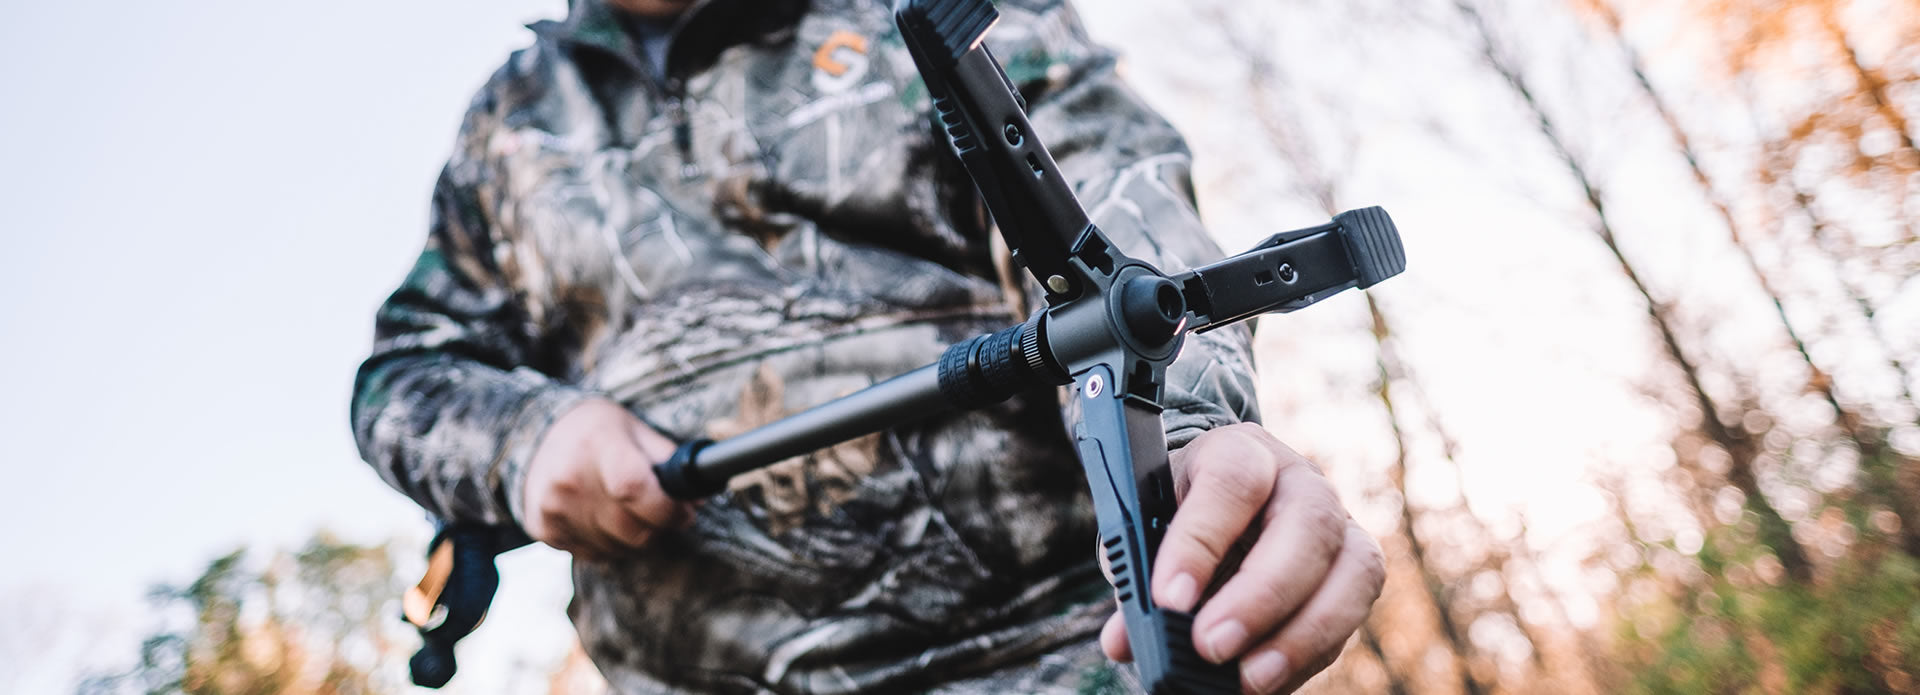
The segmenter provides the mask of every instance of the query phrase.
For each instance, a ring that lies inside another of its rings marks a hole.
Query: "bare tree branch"
[[[1477,7],[1467,0],[1453,0],[1454,7],[1475,35],[1478,50],[1487,67],[1496,73],[1534,117],[1535,125],[1580,188],[1595,219],[1594,232],[1616,262],[1618,269],[1642,300],[1647,316],[1660,336],[1668,360],[1679,370],[1690,397],[1701,411],[1697,426],[1733,459],[1726,477],[1747,496],[1747,505],[1758,519],[1761,540],[1778,558],[1789,575],[1800,583],[1810,583],[1814,570],[1806,552],[1791,535],[1791,527],[1760,489],[1755,464],[1762,450],[1755,438],[1720,421],[1721,406],[1705,388],[1697,365],[1682,346],[1668,308],[1654,298],[1653,292],[1621,249],[1601,188],[1583,160],[1571,151],[1559,125],[1541,104],[1520,68],[1496,49],[1494,33]]]

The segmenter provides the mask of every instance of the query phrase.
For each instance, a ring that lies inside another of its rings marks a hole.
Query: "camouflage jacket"
[[[671,438],[724,437],[934,361],[948,344],[1020,320],[1035,294],[1006,269],[970,182],[930,123],[928,98],[882,0],[702,0],[672,27],[664,68],[657,71],[604,0],[576,0],[565,21],[535,23],[536,43],[513,54],[475,97],[433,196],[429,238],[414,268],[377,314],[375,344],[356,379],[351,419],[361,453],[386,481],[441,519],[508,524],[518,517],[525,466],[548,423],[583,397],[608,396]],[[744,475],[703,508],[695,525],[618,561],[575,563],[573,618],[587,651],[619,692],[734,693],[1080,691],[1120,677],[1090,645],[1112,603],[1090,552],[1095,533],[1083,477],[1063,426],[1057,393],[1048,388],[983,411],[941,416]],[[1183,140],[1118,80],[1112,55],[1092,45],[1065,0],[1000,0],[1004,19],[988,41],[1031,103],[1032,118],[1097,223],[1129,253],[1173,270],[1220,257],[1196,216]],[[1194,337],[1170,373],[1165,421],[1173,447],[1209,428],[1255,417],[1248,331],[1238,327]]]

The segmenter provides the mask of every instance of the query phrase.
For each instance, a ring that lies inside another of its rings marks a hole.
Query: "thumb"
[[[1101,632],[1100,640],[1103,651],[1107,657],[1116,662],[1129,662],[1132,658],[1130,645],[1125,629],[1124,617],[1119,605],[1116,588],[1116,610],[1105,623]],[[1107,582],[1111,585],[1116,577],[1112,574],[1109,561],[1102,549],[1100,542],[1096,539],[1096,551],[1097,563]]]
[[[1125,629],[1125,625],[1122,613],[1118,610],[1107,620],[1101,632],[1100,639],[1102,649],[1106,656],[1116,662],[1130,662],[1132,658],[1130,643]]]

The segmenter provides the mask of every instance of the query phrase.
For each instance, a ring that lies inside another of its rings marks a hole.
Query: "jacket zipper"
[[[687,107],[684,80],[671,70],[673,52],[682,28],[710,4],[712,0],[698,0],[687,9],[668,32],[665,40],[668,46],[665,58],[657,73],[633,53],[639,50],[639,45],[632,45],[632,51],[616,52],[616,57],[638,73],[653,89],[654,93],[661,98],[672,128],[672,137],[681,161],[680,174],[683,181],[698,178],[702,172],[694,157],[690,114]]]
[[[684,79],[675,73],[673,56],[681,32],[694,18],[711,4],[711,0],[700,0],[683,12],[666,36],[667,48],[658,72],[665,80],[656,80],[655,85],[661,88],[665,98],[665,107],[671,124],[673,141],[681,159],[680,175],[683,182],[698,178],[702,173],[694,157],[691,119],[686,100]]]
[[[665,94],[665,107],[672,126],[673,141],[681,159],[680,175],[683,181],[698,178],[702,172],[694,159],[692,148],[693,140],[690,118],[685,100],[684,83],[680,78],[669,76],[662,86]]]

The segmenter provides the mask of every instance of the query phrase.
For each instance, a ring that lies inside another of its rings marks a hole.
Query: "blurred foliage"
[[[1618,623],[1617,666],[1629,676],[1630,692],[1658,695],[1689,693],[1906,693],[1920,689],[1920,559],[1902,550],[1902,520],[1883,503],[1896,493],[1888,472],[1907,460],[1882,447],[1860,465],[1862,485],[1848,494],[1829,495],[1826,507],[1797,527],[1831,559],[1811,585],[1789,581],[1770,568],[1774,562],[1747,522],[1715,528],[1691,557],[1698,572],[1684,572],[1692,581],[1675,581],[1644,565],[1637,574],[1645,581],[1667,581],[1666,590],[1623,611]]]
[[[1831,693],[1912,692],[1920,669],[1920,561],[1884,547],[1856,549],[1828,567],[1823,580],[1810,588],[1789,583],[1730,579],[1752,574],[1726,571],[1739,565],[1715,547],[1731,545],[1736,552],[1746,547],[1712,541],[1697,556],[1710,580],[1680,590],[1658,602],[1636,607],[1622,618],[1618,666],[1631,675],[1629,692],[1653,694],[1706,693]]]
[[[90,676],[78,686],[79,695],[360,695],[417,691],[406,681],[408,660],[421,640],[401,617],[400,600],[405,583],[395,567],[395,541],[374,545],[351,544],[322,531],[297,550],[288,553],[237,550],[210,561],[200,575],[186,584],[157,586],[149,596],[159,623],[142,642],[136,664],[121,672]],[[509,658],[511,691],[540,686],[549,695],[603,695],[608,687],[577,642],[555,664]],[[448,692],[492,692],[504,686],[468,675]]]
[[[400,585],[387,546],[354,546],[321,532],[295,553],[276,553],[257,562],[243,549],[214,559],[197,578],[183,586],[158,586],[149,596],[164,624],[143,641],[138,663],[127,672],[89,678],[78,690],[87,695],[191,693],[195,695],[348,695],[399,691],[391,664],[407,658],[397,619]]]
[[[1435,122],[1435,139],[1485,140],[1529,157],[1527,193],[1561,202],[1556,224],[1592,236],[1586,260],[1614,275],[1606,301],[1635,308],[1608,321],[1610,331],[1643,336],[1649,366],[1627,386],[1663,415],[1669,456],[1606,456],[1590,469],[1609,511],[1580,534],[1588,559],[1581,586],[1529,536],[1523,512],[1476,507],[1466,471],[1485,464],[1444,415],[1458,409],[1427,394],[1421,369],[1452,369],[1398,328],[1419,323],[1389,287],[1367,296],[1377,367],[1373,396],[1395,450],[1384,466],[1323,442],[1321,452],[1369,466],[1366,497],[1391,511],[1391,523],[1376,523],[1393,574],[1366,630],[1316,686],[1319,692],[1466,693],[1920,693],[1920,405],[1913,396],[1920,341],[1909,320],[1920,300],[1920,145],[1920,5],[1907,0],[1437,0],[1304,3],[1282,13],[1224,0],[1204,6],[1230,55],[1246,66],[1246,96],[1224,95],[1217,111],[1247,110],[1265,156],[1284,162],[1300,201],[1330,212],[1371,201],[1345,199],[1345,189],[1380,190],[1343,163],[1374,154],[1416,170],[1405,158],[1340,145],[1374,137],[1351,121],[1398,107],[1397,120],[1419,123],[1435,93],[1400,75],[1409,59],[1327,44],[1294,51],[1269,37],[1295,23],[1338,37],[1362,24],[1385,45],[1445,44],[1426,61],[1469,56],[1445,86],[1524,126],[1489,137],[1485,120]],[[1312,89],[1317,58],[1331,53],[1350,61],[1387,88],[1334,99]],[[1603,428],[1621,418],[1584,403],[1525,403]],[[1664,169],[1689,173],[1650,195],[1631,181]],[[1456,481],[1455,495],[1423,493],[1413,479]],[[1685,223],[1646,214],[1679,209],[1699,215]],[[1447,164],[1493,172],[1512,160]],[[1422,95],[1396,104],[1392,91]],[[1480,379],[1528,378],[1493,371]],[[1542,450],[1545,463],[1569,453]],[[1412,174],[1398,186],[1426,185]]]

